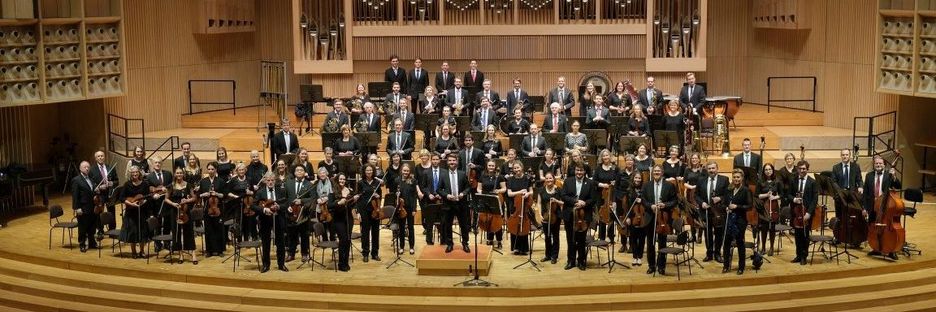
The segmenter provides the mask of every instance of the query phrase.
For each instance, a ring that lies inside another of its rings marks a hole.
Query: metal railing
[[[903,169],[903,157],[897,157],[896,140],[897,111],[891,111],[868,117],[854,117],[853,122],[853,146],[860,146],[860,143],[864,143],[865,154],[859,149],[856,153],[861,156],[871,157],[876,156],[883,156],[902,177]],[[859,135],[859,127],[862,123],[866,123],[867,127],[867,131],[861,131],[863,135]],[[883,149],[878,148],[879,144],[884,145]]]
[[[145,149],[145,130],[144,120],[140,118],[126,118],[108,113],[107,116],[108,148],[110,152],[130,158],[133,158],[133,148],[131,145],[132,142],[138,142]],[[139,124],[138,130],[139,136],[131,136],[131,126]],[[117,144],[122,140],[123,151],[119,151]]]
[[[816,106],[817,88],[817,78],[814,76],[786,76],[774,77],[772,76],[767,78],[767,112],[769,113],[774,102],[812,102],[812,109],[807,109],[795,107],[781,106],[777,106],[779,107],[798,110],[805,110],[815,112],[817,112]],[[773,80],[798,80],[800,79],[808,79],[812,80],[812,97],[809,99],[772,99],[772,85]]]
[[[236,115],[236,80],[188,80],[189,102],[189,111],[187,115],[210,112],[221,111],[230,109]],[[193,84],[208,84],[210,83],[229,83],[231,90],[231,102],[195,102],[193,96]],[[194,105],[230,105],[230,108],[224,108],[194,112]]]
[[[161,144],[151,151],[147,159],[150,159],[157,155],[158,157],[157,153],[162,152],[168,152],[160,158],[163,160],[167,159],[171,161],[175,158],[174,153],[175,151],[180,149],[180,138],[177,136],[171,136],[165,139]]]

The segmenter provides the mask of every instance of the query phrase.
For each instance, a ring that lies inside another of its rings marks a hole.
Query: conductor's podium
[[[478,259],[479,275],[483,276],[487,276],[492,264],[492,246],[480,245],[469,253],[465,253],[459,245],[454,246],[453,252],[445,253],[445,245],[434,245],[423,248],[416,261],[416,266],[419,275],[448,276],[470,276],[469,267],[474,267],[475,253],[478,253]]]

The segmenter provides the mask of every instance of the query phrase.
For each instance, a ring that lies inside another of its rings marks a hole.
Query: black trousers
[[[544,222],[542,227],[545,240],[545,249],[544,253],[546,257],[549,257],[553,259],[558,259],[558,257],[560,246],[559,242],[560,232],[560,222],[556,222],[555,224],[548,224],[548,222]]]
[[[172,220],[171,225],[172,226],[171,230],[173,238],[173,251],[182,250],[190,251],[195,250],[194,228],[192,220],[183,224],[178,224],[176,220]]]
[[[659,270],[665,270],[666,262],[666,255],[657,253],[657,248],[661,249],[666,247],[666,234],[654,234],[654,226],[655,222],[650,222],[651,226],[647,227],[645,235],[647,241],[646,246],[647,246],[646,250],[648,263],[651,268],[655,268]]]
[[[809,230],[802,228],[794,228],[794,234],[796,249],[796,258],[801,259],[806,259],[808,255],[809,242],[808,238],[809,234]],[[806,227],[810,226],[807,223]]]
[[[497,229],[497,231],[495,232],[487,232],[486,237],[487,241],[494,241],[496,238],[496,241],[501,242],[503,239],[503,229]]]
[[[738,251],[739,258],[738,261],[738,268],[740,269],[745,267],[746,256],[745,243],[745,230],[747,226],[747,222],[743,214],[731,214],[729,217],[729,222],[734,223],[728,226],[726,239],[723,245],[723,268],[730,268],[733,248],[731,242],[734,242]]]
[[[457,203],[448,202],[442,211],[443,217],[442,223],[440,231],[442,244],[450,245],[454,245],[453,236],[453,230],[454,220],[457,218],[459,224],[461,240],[462,245],[467,245],[468,241],[470,222],[468,219],[467,207]]]
[[[715,220],[715,216],[709,211],[708,216],[709,220],[707,220],[706,225],[705,235],[706,257],[715,257],[719,252],[723,243],[724,227],[724,223],[717,223]]]
[[[225,228],[221,217],[211,217],[206,214],[204,222],[205,224],[205,248],[207,253],[213,253],[224,252],[226,248],[225,244],[226,236]]]
[[[397,241],[397,248],[404,248],[407,237],[408,239],[410,248],[413,249],[414,247],[415,234],[414,233],[414,212],[408,211],[406,218],[396,220],[399,222],[400,228],[397,233],[396,237]]]
[[[295,256],[297,247],[297,245],[300,247],[301,255],[309,255],[310,249],[310,243],[309,239],[310,231],[310,222],[306,221],[298,224],[290,225],[286,226],[288,244],[286,248],[291,256]]]
[[[365,213],[361,213],[361,243],[362,253],[365,257],[370,255],[375,257],[379,255],[379,239],[380,221],[376,219],[371,218],[369,212]]]
[[[343,220],[341,221],[335,221],[331,222],[332,233],[333,232],[337,234],[339,255],[338,256],[338,267],[347,267],[349,264],[350,249],[351,247],[350,235],[347,222]]]
[[[278,215],[271,215],[271,216],[260,214],[259,221],[260,230],[259,234],[261,241],[261,257],[262,265],[266,267],[270,266],[271,238],[275,241],[278,266],[283,266],[285,258],[285,237],[286,221],[284,216]]]
[[[176,225],[177,209],[167,204],[163,205],[160,212],[160,204],[156,204],[150,207],[154,217],[160,218],[160,224],[159,228],[155,229],[155,235],[165,235],[170,234],[174,235]],[[162,241],[154,241],[155,248],[170,248],[170,246],[163,246]],[[179,250],[178,244],[171,246],[172,250]]]
[[[768,247],[772,250],[774,246],[775,240],[776,230],[776,223],[772,222],[765,222],[764,220],[760,220],[760,223],[758,224],[759,234],[758,246],[762,251]],[[769,246],[768,243],[768,235],[769,237]]]
[[[642,259],[644,255],[644,250],[646,243],[647,232],[646,228],[634,227],[632,225],[630,232],[631,233],[630,240],[632,254],[634,259]]]
[[[81,215],[77,216],[78,228],[78,236],[79,246],[83,247],[96,248],[95,231],[98,226],[98,214],[93,213],[93,209],[85,209]]]
[[[566,227],[565,227],[567,246],[567,262],[574,264],[586,264],[587,259],[586,232],[579,232],[575,231],[573,226],[568,225],[573,223],[566,220]]]

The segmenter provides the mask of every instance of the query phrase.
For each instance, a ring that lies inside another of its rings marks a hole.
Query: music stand
[[[334,148],[335,142],[341,138],[342,138],[342,133],[338,132],[334,132],[330,133],[326,132],[322,132],[321,135],[322,136],[321,143],[321,148],[323,151],[326,147],[330,147]]]
[[[529,96],[528,99],[529,102],[532,103],[534,112],[538,112],[545,111],[545,96]]]
[[[442,220],[441,211],[443,204],[441,203],[430,203],[421,208],[422,216],[424,222],[428,223],[433,232],[439,235],[440,246],[442,244],[441,239],[440,225]]]
[[[582,126],[583,130],[586,124],[587,117],[585,116],[573,116],[567,115],[567,120],[566,122],[570,129],[574,121],[579,121],[581,128]]]
[[[638,147],[642,144],[649,146],[650,141],[648,137],[638,136],[620,136],[618,143],[618,151],[631,154],[635,154]]]
[[[629,120],[630,118],[626,116],[610,116],[609,119],[609,123],[608,132],[616,136],[627,132]]]
[[[483,142],[486,131],[471,131],[467,133],[473,139],[474,143],[474,147],[479,148],[479,149],[483,148]]]
[[[523,140],[526,135],[520,134],[519,134],[508,135],[509,139],[508,144],[509,148],[514,149],[517,151],[518,156],[521,154],[522,150],[522,144]],[[506,150],[505,153],[506,155]]]
[[[676,131],[664,130],[658,130],[653,132],[653,137],[654,149],[657,153],[657,157],[669,157],[667,152],[670,146],[673,145],[681,146],[681,144],[678,144],[678,135]],[[660,152],[662,147],[662,153]]]
[[[656,129],[664,129],[665,127],[665,121],[662,115],[656,114],[652,115],[647,116],[648,125],[651,133],[652,133],[659,130]]]
[[[366,132],[362,132],[356,133],[354,135],[360,143],[361,145],[368,154],[376,153],[379,144],[381,140],[380,132],[374,131],[370,131]]]
[[[744,167],[740,167],[737,169],[739,169],[743,172],[743,176],[745,180],[746,184],[747,184],[752,181],[756,182],[758,177],[758,172],[759,174],[758,168]]]
[[[456,129],[458,133],[463,134],[469,132],[471,129],[471,120],[472,116],[468,115],[470,116],[452,116],[455,120],[456,124]]]
[[[588,140],[591,144],[593,148],[593,150],[597,152],[599,149],[599,147],[607,147],[608,143],[607,132],[605,129],[585,129],[581,132],[585,133]]]
[[[583,154],[582,157],[586,164],[593,164],[597,166],[598,164],[598,156],[594,154]],[[591,175],[591,173],[587,171],[586,175]]]
[[[385,97],[385,95],[392,92],[392,82],[369,82],[367,86],[368,94],[371,95],[378,95],[377,97],[372,96],[371,99],[378,99],[382,101]]]
[[[437,115],[431,114],[415,114],[414,121],[414,129],[423,131],[424,135],[428,135],[434,130],[434,126],[437,119]]]
[[[348,180],[357,180],[356,175],[355,175],[360,169],[360,160],[359,156],[335,156],[334,159],[338,167],[338,171],[344,174]]]
[[[278,159],[279,160],[283,160],[287,166],[288,167],[293,163],[297,155],[292,153],[284,153],[286,154],[281,154]]]
[[[484,212],[494,214],[500,214],[499,201],[498,197],[494,195],[480,194],[474,194],[475,199],[471,201],[471,205],[474,206],[476,213],[480,213]],[[469,272],[473,272],[474,274],[472,278],[463,282],[453,285],[456,286],[461,285],[466,287],[471,286],[477,287],[479,286],[483,287],[498,286],[497,284],[480,279],[478,265],[478,237],[479,231],[474,231],[474,248],[475,254],[474,265],[474,269],[469,265]]]
[[[564,155],[566,132],[549,133],[551,132],[541,132],[545,140],[547,148],[553,150],[558,155]]]
[[[520,157],[518,158],[521,162],[526,170],[531,170],[534,172],[538,172],[540,166],[544,160],[544,156],[537,156],[535,157]]]
[[[609,273],[612,273],[614,266],[620,266],[631,270],[631,267],[623,263],[616,261],[613,250],[614,243],[610,243],[612,244],[607,247],[613,251],[609,253],[611,258],[600,266],[608,265]],[[617,214],[615,209],[610,209],[611,216],[613,223],[617,225],[619,229],[624,229],[628,225],[625,225]]]
[[[412,267],[416,266],[402,258],[402,252],[399,251],[402,246],[397,245],[400,238],[406,237],[407,229],[401,224],[405,220],[399,220],[396,224],[393,220],[398,219],[396,216],[397,214],[395,209],[393,215],[389,217],[388,227],[392,232],[392,241],[391,245],[395,255],[395,259],[386,266],[386,269],[390,269],[391,267],[399,262],[406,264]],[[384,203],[396,203],[397,199],[397,193],[387,193],[384,198]]]

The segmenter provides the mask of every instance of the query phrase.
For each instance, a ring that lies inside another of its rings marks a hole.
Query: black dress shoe
[[[498,249],[502,249],[502,243],[501,241],[497,241],[496,243],[496,247],[494,248]]]
[[[867,255],[870,256],[881,256],[882,254],[881,252],[872,250],[873,251],[868,252]]]
[[[652,274],[656,272],[656,269],[653,267],[649,267],[646,273],[647,274]]]
[[[719,256],[716,256],[715,259],[716,262],[720,263],[724,263],[724,261],[723,257]]]
[[[658,270],[659,275],[665,275],[663,276],[667,275],[665,273],[665,269],[662,269],[662,268]]]
[[[723,267],[722,271],[723,275],[724,273],[728,273],[730,269],[729,267]]]
[[[713,260],[714,259],[710,256],[707,256],[701,261],[705,262],[709,262]]]
[[[268,266],[264,266],[260,269],[260,273],[265,273],[269,271],[269,267]]]
[[[350,270],[350,266],[346,265],[341,265],[343,266],[339,266],[338,270],[344,272],[346,272]]]
[[[79,250],[81,251],[79,252],[86,253],[88,248],[84,246],[80,246]]]
[[[374,255],[370,257],[372,258],[371,259],[375,261],[379,261],[377,262],[381,261],[381,259],[378,255]]]
[[[281,271],[285,272],[289,272],[289,269],[284,265],[280,265],[279,264],[278,269]]]
[[[552,258],[550,262],[552,263],[550,264],[555,264],[557,263],[557,259],[556,258]]]
[[[547,262],[553,259],[550,258],[552,257],[546,256],[548,257],[544,257],[543,260],[542,258],[540,262]]]
[[[790,261],[791,263],[795,263],[800,262],[801,259],[798,257],[795,258]]]
[[[425,244],[430,245],[434,245],[434,242],[431,240],[429,240],[425,242],[427,243]]]
[[[453,251],[453,246],[451,245],[447,245],[444,252],[449,253]]]
[[[466,243],[464,246],[463,244],[462,250],[467,253],[470,253],[470,249],[468,245]]]
[[[583,263],[581,264],[579,264],[578,267],[579,270],[584,271],[587,269],[587,265]]]
[[[369,257],[365,255],[366,256],[361,257],[363,258],[363,262],[367,263],[368,261],[369,263]]]
[[[887,255],[887,258],[889,258],[893,260],[898,260],[898,258],[897,254],[892,252]]]
[[[742,275],[744,274],[744,270],[743,268],[739,268],[737,271],[737,275]]]
[[[566,270],[570,270],[576,266],[572,264],[574,263],[567,263],[564,268]]]
[[[804,258],[802,259],[801,259],[800,263],[801,265],[805,265],[807,264],[807,260]]]

